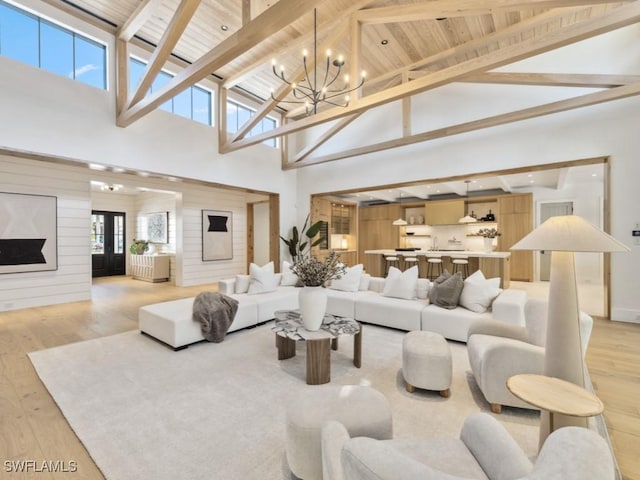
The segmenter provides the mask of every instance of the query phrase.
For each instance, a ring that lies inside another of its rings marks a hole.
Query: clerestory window
[[[104,90],[107,88],[106,73],[106,46],[64,27],[0,0],[0,55],[67,77]]]
[[[186,89],[160,106],[159,108],[166,111],[195,121],[207,125],[212,125],[212,97],[211,92],[199,86],[195,85]],[[130,90],[134,91],[142,77],[146,68],[146,64],[138,59],[130,58],[130,70],[129,74],[130,82]],[[162,70],[157,76],[147,94],[155,91],[159,89],[171,80],[175,76]]]

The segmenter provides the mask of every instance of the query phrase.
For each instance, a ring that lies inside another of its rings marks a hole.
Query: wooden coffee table
[[[361,324],[354,319],[327,314],[324,318],[321,328],[317,331],[309,331],[304,328],[299,310],[281,310],[275,312],[275,324],[272,329],[276,336],[276,345],[278,353],[278,361],[294,357],[296,353],[296,342],[305,340],[307,349],[306,368],[306,384],[311,385],[330,383],[330,349],[337,350],[338,346],[338,338],[342,335],[354,335],[354,354],[353,363],[357,368],[361,368],[362,330]]]

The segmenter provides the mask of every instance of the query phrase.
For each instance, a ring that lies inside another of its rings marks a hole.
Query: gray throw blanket
[[[193,306],[193,320],[200,322],[202,333],[206,340],[216,343],[222,342],[227,331],[232,323],[238,309],[238,301],[226,295],[216,292],[202,292],[196,296]]]

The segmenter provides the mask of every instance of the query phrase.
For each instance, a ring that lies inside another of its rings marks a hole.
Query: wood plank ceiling
[[[615,90],[625,86],[627,90],[587,100],[586,105],[640,93],[639,76],[553,75],[503,75],[486,73],[493,68],[640,21],[640,0],[610,2],[603,0],[315,0],[72,0],[72,4],[117,26],[124,41],[134,33],[140,39],[157,46],[158,70],[164,62],[163,49],[193,64],[190,70],[173,82],[174,90],[166,89],[143,99],[144,92],[120,92],[119,126],[127,126],[179,91],[213,73],[224,88],[239,88],[262,100],[269,99],[272,90],[285,99],[292,99],[291,94],[271,72],[271,58],[276,57],[291,77],[301,65],[301,50],[313,48],[313,7],[317,8],[318,46],[327,46],[345,56],[352,76],[362,69],[368,73],[362,93],[356,92],[348,108],[332,108],[309,117],[296,106],[281,103],[291,119],[273,132],[245,139],[243,131],[227,140],[222,133],[221,152],[226,152],[252,145],[271,137],[284,135],[331,120],[343,117],[336,131],[370,108],[454,81],[590,86]],[[408,134],[383,148],[390,148],[431,138],[428,131],[415,138]],[[300,166],[318,162],[305,157],[313,150],[311,146],[284,167]],[[267,101],[256,118],[267,115],[276,104]],[[329,161],[367,152],[354,151],[319,161]],[[550,113],[581,105],[552,105]],[[499,122],[517,121],[517,115]],[[62,0],[47,0],[54,4],[62,5]],[[121,60],[118,69],[124,69],[126,62]],[[334,132],[329,132],[322,141],[326,141]]]

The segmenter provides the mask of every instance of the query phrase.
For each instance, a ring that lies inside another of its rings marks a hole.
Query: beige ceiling
[[[269,99],[271,90],[279,91],[283,83],[272,74],[271,58],[283,65],[288,77],[301,67],[301,50],[313,48],[313,8],[317,6],[318,46],[330,46],[333,52],[343,54],[347,62],[343,70],[367,71],[367,78],[361,98],[354,94],[347,109],[336,107],[312,116],[304,116],[297,105],[280,103],[292,120],[273,131],[245,138],[243,132],[220,146],[224,153],[262,142],[270,135],[281,136],[340,118],[344,125],[368,109],[452,82],[480,82],[593,87],[598,97],[545,109],[539,115],[640,94],[640,75],[619,75],[535,74],[526,72],[516,75],[490,72],[498,67],[640,21],[640,1],[572,0],[194,0],[46,0],[50,3],[103,26],[125,40],[135,33],[132,42],[161,46],[153,53],[160,58],[158,69],[164,64],[164,56],[170,53],[193,65],[185,70],[181,79],[144,99],[140,96],[134,101],[121,99],[117,124],[125,128],[179,91],[207,76],[214,78],[226,88],[248,92],[259,99]],[[451,133],[441,132],[434,136],[401,138],[384,148],[393,148]],[[298,155],[288,166],[303,166],[315,161]],[[268,102],[256,117],[268,114],[276,105]],[[349,151],[344,155],[319,160],[330,161],[367,151]],[[522,114],[500,120],[504,123],[521,120]],[[284,99],[292,99],[290,92],[282,91]],[[616,93],[596,92],[604,87]]]

